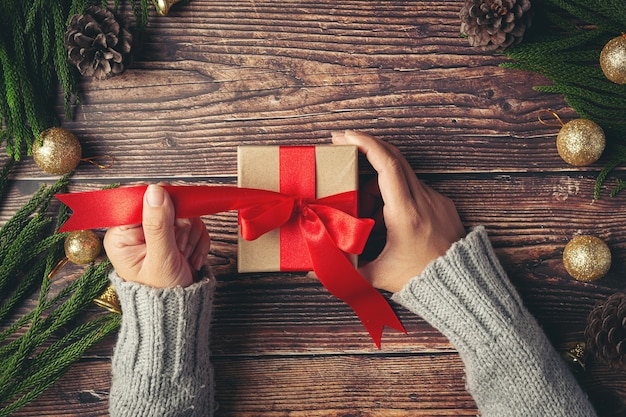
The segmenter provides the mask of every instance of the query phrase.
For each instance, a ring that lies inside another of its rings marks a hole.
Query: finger
[[[187,233],[187,245],[183,253],[184,256],[190,259],[192,258],[192,254],[194,250],[201,238],[203,233],[206,233],[206,228],[204,224],[201,219],[196,217],[196,218],[189,219],[190,223],[189,229]]]
[[[189,234],[192,227],[192,219],[175,219],[175,233],[177,245],[180,252],[186,257],[190,256],[189,255],[188,249],[190,245],[189,238]]]
[[[105,247],[114,248],[122,248],[128,246],[132,246],[139,245],[144,243],[144,238],[142,228],[138,227],[119,226],[109,228],[104,236],[103,243]]]
[[[203,223],[201,231],[202,231],[190,257],[190,263],[192,267],[196,270],[200,270],[204,264],[208,255],[210,248],[211,241],[208,233]]]
[[[364,154],[372,166],[378,172],[378,181],[381,194],[386,206],[394,211],[400,210],[406,205],[407,201],[413,200],[412,196],[412,192],[409,187],[404,168],[401,162],[396,155],[381,142],[370,136],[362,133],[351,131],[347,131],[342,134],[333,133],[333,143],[338,144],[349,144],[356,145],[360,151]]]
[[[174,208],[171,200],[165,189],[157,185],[149,185],[144,195],[142,224],[147,248],[147,256],[160,263],[169,258],[178,251],[174,228],[175,217]],[[149,259],[145,260],[149,263]]]

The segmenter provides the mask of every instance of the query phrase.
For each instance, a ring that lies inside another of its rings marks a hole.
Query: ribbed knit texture
[[[483,227],[478,227],[450,248],[447,254],[432,262],[420,276],[415,277],[400,291],[393,296],[394,300],[422,317],[446,336],[459,352],[465,365],[467,388],[474,399],[483,417],[531,416],[570,417],[587,417],[596,415],[586,396],[531,314],[527,310],[496,257]]]
[[[204,417],[213,415],[213,374],[209,359],[209,335],[215,280],[211,277],[186,288],[156,289],[129,282],[125,282],[113,272],[110,277],[119,297],[123,312],[121,325],[112,363],[112,384],[109,409],[111,417],[163,417],[172,416]]]

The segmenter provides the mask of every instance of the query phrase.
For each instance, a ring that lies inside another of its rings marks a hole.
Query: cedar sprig
[[[0,5],[0,120],[4,121],[0,130],[0,145],[5,143],[8,156],[16,161],[22,159],[24,149],[29,156],[32,152],[32,142],[39,139],[40,132],[46,128],[58,124],[60,120],[54,109],[58,85],[62,90],[65,115],[67,119],[71,118],[73,107],[80,104],[78,71],[68,62],[67,53],[63,40],[68,23],[74,14],[81,14],[94,0],[1,0]],[[141,33],[148,23],[150,4],[149,0],[126,0],[130,3],[137,30]],[[110,4],[116,11],[125,1],[115,0],[111,2],[100,0],[104,8]]]
[[[0,416],[7,416],[34,399],[61,377],[87,350],[119,327],[120,317],[114,314],[99,315],[83,323],[78,323],[81,316],[91,303],[107,286],[110,263],[106,261],[90,265],[82,275],[59,290],[57,295],[50,295],[54,277],[48,277],[63,255],[63,244],[66,234],[54,233],[68,217],[68,207],[59,203],[54,214],[52,202],[55,193],[64,191],[69,181],[69,174],[51,185],[43,185],[0,229],[0,320],[5,328],[0,334]],[[40,286],[38,301],[33,309],[15,318],[18,309],[36,290]],[[12,163],[8,162],[0,174],[0,183],[5,188]],[[6,190],[2,190],[1,199],[6,198]]]
[[[16,397],[15,401],[0,410],[0,417],[10,416],[11,414],[35,399],[55,382],[91,347],[119,328],[121,316],[114,314],[110,314],[95,319],[75,329],[65,337],[40,354],[36,362],[45,364],[29,377],[22,381],[14,391],[25,394],[20,397]]]
[[[597,178],[593,197],[598,198],[601,186],[609,171],[626,161],[618,146],[626,144],[626,86],[613,83],[606,78],[599,67],[599,58],[602,47],[611,39],[617,36],[626,29],[626,8],[622,0],[533,0],[533,9],[535,13],[533,26],[524,43],[503,52],[513,60],[502,64],[503,67],[526,70],[539,73],[551,79],[552,85],[533,87],[538,91],[563,94],[568,105],[582,117],[590,119],[599,124],[605,132],[608,146],[615,153]]]

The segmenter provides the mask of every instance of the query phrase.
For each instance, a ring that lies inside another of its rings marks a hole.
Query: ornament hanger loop
[[[538,119],[540,123],[546,126],[557,127],[563,127],[565,124],[562,120],[557,113],[551,110],[543,110],[539,112]],[[544,120],[543,121],[542,114],[546,113],[554,117],[558,123],[557,125],[555,122],[548,122]]]
[[[101,169],[110,169],[114,164],[115,160],[113,156],[109,155],[98,155],[100,156],[95,156],[87,158],[82,158],[81,161],[88,162],[96,166]],[[108,163],[104,164],[98,163],[97,160],[100,159],[108,159],[109,161]]]
[[[47,277],[49,281],[52,277],[66,266],[69,261],[69,259],[66,255],[66,257],[62,258],[53,268],[49,273]]]

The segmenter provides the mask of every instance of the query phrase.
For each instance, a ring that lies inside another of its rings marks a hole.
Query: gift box
[[[238,187],[260,189],[283,193],[304,201],[312,201],[352,191],[356,191],[358,187],[358,149],[354,146],[317,145],[317,146],[238,146]],[[239,233],[238,252],[238,271],[243,272],[304,271],[313,270],[310,257],[304,241],[301,237],[296,218],[298,213],[294,213],[294,220],[251,241],[243,239]],[[349,214],[357,218],[358,202],[355,192],[343,208]],[[356,255],[347,255],[354,265],[356,261]]]

